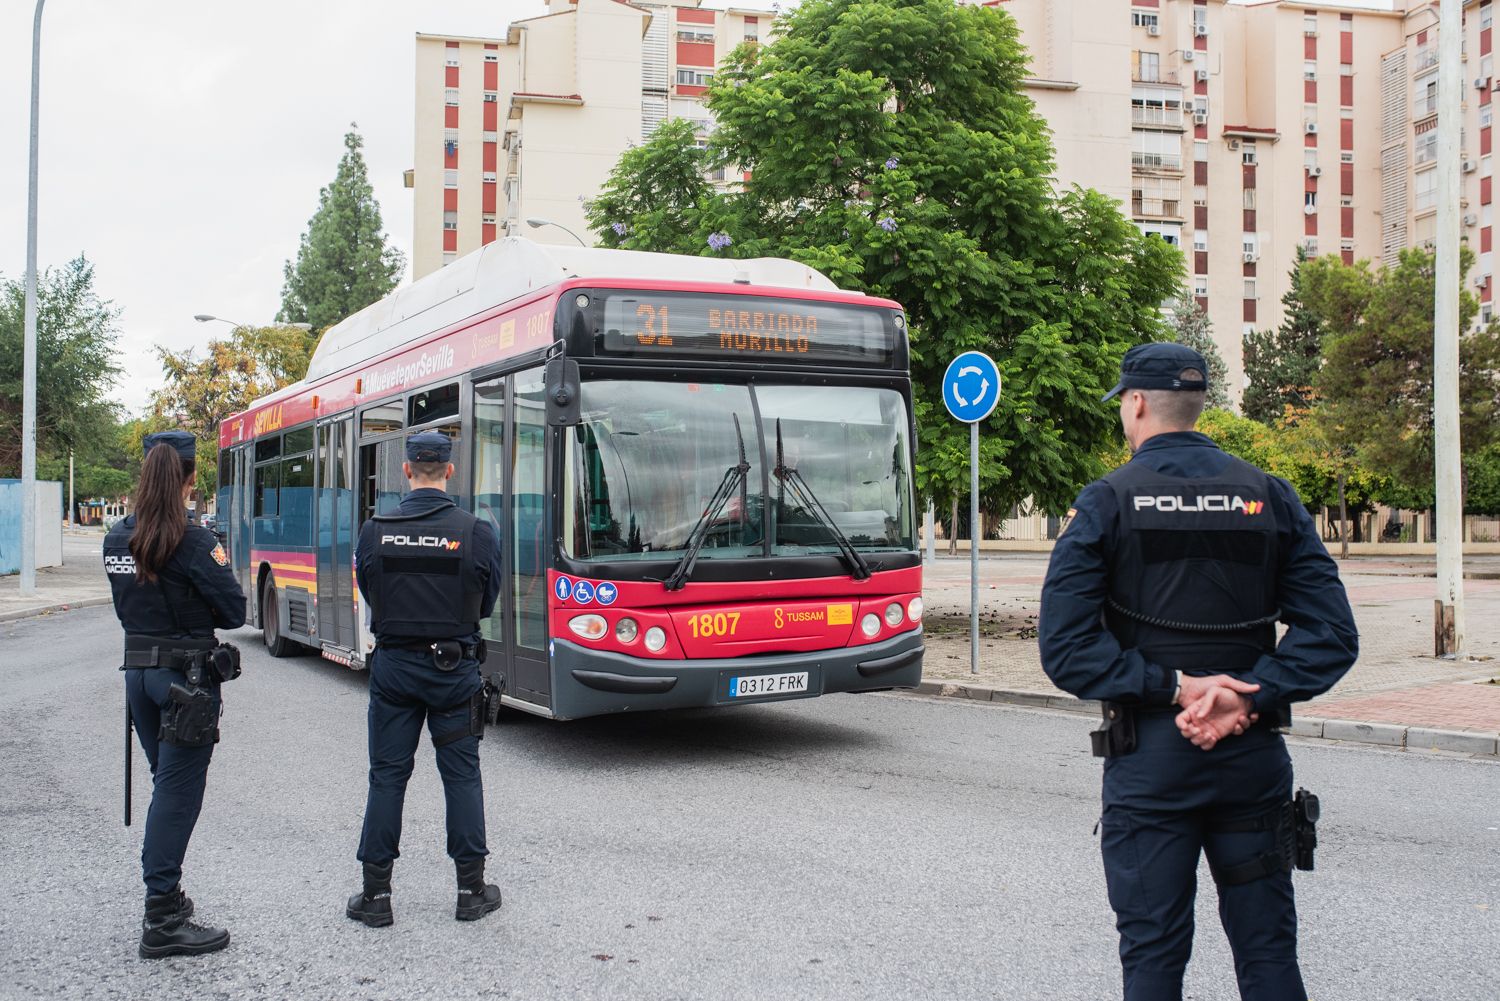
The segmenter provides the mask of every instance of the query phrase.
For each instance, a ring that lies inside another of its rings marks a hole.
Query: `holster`
[[[1104,758],[1115,757],[1133,752],[1137,747],[1136,714],[1134,708],[1106,701],[1102,705],[1103,727],[1090,733],[1093,756]]]
[[[1209,831],[1221,833],[1244,833],[1270,830],[1274,835],[1274,848],[1239,866],[1211,867],[1215,881],[1221,885],[1238,885],[1268,876],[1298,870],[1313,871],[1316,842],[1316,824],[1320,816],[1320,804],[1317,796],[1300,787],[1292,800],[1280,803],[1260,817],[1240,821],[1218,822],[1210,819],[1207,825]]]
[[[468,713],[466,725],[446,732],[435,737],[433,743],[435,748],[440,748],[468,736],[473,736],[482,740],[487,724],[493,722],[498,718],[502,680],[499,685],[487,677],[467,702]]]
[[[204,747],[218,742],[220,735],[218,725],[219,710],[211,692],[199,687],[189,687],[174,683],[169,687],[169,701],[162,714],[158,740],[174,746],[188,748]]]

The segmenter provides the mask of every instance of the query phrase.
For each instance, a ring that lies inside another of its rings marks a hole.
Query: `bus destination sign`
[[[893,361],[893,326],[889,311],[874,307],[756,296],[625,292],[603,292],[603,332],[600,338],[600,353],[641,358],[663,356],[744,360],[849,362],[882,365]]]

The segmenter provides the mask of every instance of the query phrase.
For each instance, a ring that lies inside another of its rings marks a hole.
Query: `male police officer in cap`
[[[408,437],[403,469],[411,488],[394,513],[376,516],[363,525],[356,550],[356,579],[371,615],[376,644],[369,675],[369,794],[358,856],[363,865],[364,888],[348,900],[347,915],[372,927],[392,925],[391,876],[399,845],[404,795],[424,719],[432,739],[446,798],[447,851],[456,864],[458,893],[455,917],[473,921],[501,907],[500,888],[483,880],[487,850],[478,745],[485,721],[480,663],[485,659],[479,621],[492,615],[502,578],[499,548],[492,526],[457,507],[445,491],[452,473],[450,438],[439,432],[423,432]]]
[[[1221,451],[1209,438],[1192,430],[1204,405],[1208,368],[1199,353],[1176,343],[1132,347],[1123,360],[1119,383],[1104,399],[1119,395],[1123,429],[1134,454],[1127,464],[1085,488],[1055,546],[1042,592],[1039,641],[1044,669],[1061,689],[1105,704],[1106,728],[1095,734],[1095,753],[1104,757],[1102,847],[1109,899],[1116,914],[1126,999],[1180,999],[1192,935],[1199,852],[1206,854],[1218,888],[1221,919],[1232,948],[1241,998],[1290,1001],[1306,998],[1297,960],[1291,862],[1309,869],[1316,800],[1301,793],[1293,805],[1291,760],[1276,726],[1289,722],[1288,705],[1324,693],[1350,668],[1358,652],[1355,623],[1335,567],[1291,485]],[[1278,643],[1275,622],[1288,627]]]

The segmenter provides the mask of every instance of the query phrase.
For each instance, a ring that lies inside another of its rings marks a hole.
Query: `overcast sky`
[[[143,408],[162,378],[152,345],[180,348],[229,333],[227,325],[195,323],[193,313],[209,313],[247,324],[269,323],[279,308],[283,262],[294,256],[321,189],[333,179],[348,124],[357,121],[389,240],[411,258],[411,195],[401,180],[413,157],[415,32],[500,36],[510,20],[543,12],[542,0],[257,0],[248,4],[203,0],[48,0],[43,19],[40,135],[39,266],[56,266],[83,252],[95,265],[97,290],[121,308],[122,378],[113,395],[134,412]],[[26,187],[32,0],[0,0],[0,277],[21,278],[25,267]]]

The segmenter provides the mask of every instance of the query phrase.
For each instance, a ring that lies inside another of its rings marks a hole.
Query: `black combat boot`
[[[178,955],[195,955],[221,950],[229,944],[230,936],[227,930],[200,926],[187,919],[185,912],[191,913],[191,903],[179,890],[170,893],[151,896],[146,898],[139,954],[142,958],[152,959]]]
[[[186,895],[179,885],[167,895],[175,899],[177,913],[180,918],[184,920],[191,918],[194,912],[194,904],[191,898]]]
[[[351,919],[360,921],[370,927],[384,927],[392,925],[394,920],[391,902],[391,881],[393,861],[380,864],[365,862],[363,866],[363,890],[349,898],[345,914]]]
[[[456,862],[458,892],[455,916],[457,920],[468,921],[477,920],[501,907],[501,890],[496,885],[485,883],[484,877],[485,859],[481,859],[465,862]]]

